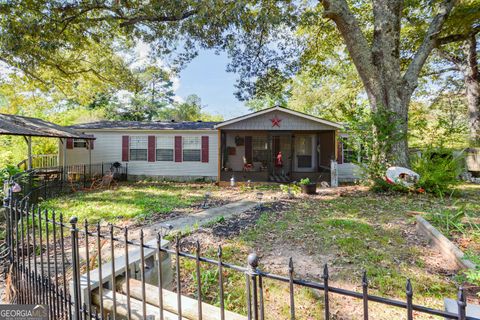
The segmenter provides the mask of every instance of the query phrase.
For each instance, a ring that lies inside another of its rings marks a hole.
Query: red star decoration
[[[283,120],[277,117],[279,116],[275,115],[274,118],[270,119],[270,120],[272,123],[272,127],[278,126],[279,128],[280,126],[280,122]]]

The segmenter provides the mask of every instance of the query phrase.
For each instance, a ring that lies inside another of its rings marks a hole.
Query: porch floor
[[[249,180],[253,182],[271,182],[286,183],[300,180],[305,178],[309,178],[312,182],[320,182],[325,181],[330,183],[330,172],[326,170],[314,172],[293,172],[289,175],[274,175],[266,171],[222,171],[220,177],[220,181],[227,182],[234,176],[236,182],[245,182]]]

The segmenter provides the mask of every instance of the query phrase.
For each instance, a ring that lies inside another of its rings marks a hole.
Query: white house
[[[343,150],[342,145],[338,138],[342,128],[340,124],[281,107],[274,107],[222,122],[163,122],[103,121],[74,125],[72,129],[95,138],[91,143],[81,139],[67,139],[66,148],[60,148],[60,162],[68,165],[91,163],[108,163],[119,162],[128,167],[128,176],[148,176],[161,178],[186,180],[201,178],[218,181],[228,181],[233,175],[237,181],[275,181],[279,182],[292,181],[307,177],[316,180],[329,180],[331,160],[337,160],[340,180],[351,180],[356,178],[356,167],[349,163],[349,150]]]

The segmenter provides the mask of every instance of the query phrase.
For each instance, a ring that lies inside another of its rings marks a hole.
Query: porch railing
[[[362,290],[358,292],[331,285],[328,266],[324,265],[322,281],[312,281],[299,278],[295,273],[295,266],[293,258],[285,267],[287,276],[266,272],[260,269],[258,257],[254,254],[248,255],[246,267],[224,262],[221,245],[218,249],[217,258],[213,259],[202,256],[200,243],[196,243],[194,252],[184,252],[180,239],[176,238],[174,249],[162,245],[162,233],[158,234],[155,242],[145,242],[143,230],[133,232],[128,227],[120,228],[113,225],[90,224],[87,220],[80,224],[75,217],[67,223],[61,213],[44,210],[24,200],[9,202],[7,220],[7,239],[11,250],[9,255],[11,288],[9,298],[11,303],[47,304],[51,319],[117,319],[122,311],[127,319],[172,318],[172,311],[179,320],[185,312],[183,284],[189,281],[196,290],[193,294],[197,308],[194,319],[202,319],[204,305],[202,301],[204,291],[212,285],[206,286],[202,281],[206,268],[218,270],[214,295],[218,297],[218,313],[214,319],[225,319],[230,312],[225,307],[227,273],[240,273],[244,279],[244,299],[246,307],[245,314],[248,319],[265,319],[265,307],[269,302],[265,293],[266,280],[285,285],[288,289],[289,319],[297,319],[298,288],[308,288],[322,292],[324,319],[332,319],[331,299],[335,296],[363,301],[363,319],[370,319],[370,301],[402,310],[408,320],[414,319],[418,313],[442,317],[446,319],[473,319],[466,316],[466,301],[463,289],[459,288],[457,300],[459,312],[455,313],[434,309],[413,303],[414,288],[408,279],[405,289],[405,300],[389,299],[369,293],[368,276],[365,272],[360,280]],[[153,250],[158,279],[155,283],[158,301],[152,302],[150,290],[147,296],[146,288],[151,288],[146,275],[152,267],[144,257]],[[172,256],[175,285],[169,290],[163,289],[162,268],[163,255]],[[140,275],[140,294],[134,297],[129,284],[133,275]],[[193,277],[182,276],[182,262],[191,261],[194,265]],[[139,249],[140,263],[131,267],[128,261],[132,259],[131,248]],[[176,305],[167,307],[165,300],[166,294],[176,296]],[[124,262],[125,270],[119,270],[116,266],[120,258]],[[126,287],[125,291],[118,289],[121,280]],[[110,271],[107,281],[102,275]],[[82,292],[86,285],[87,295]]]
[[[45,154],[41,155],[33,155],[32,158],[32,168],[30,169],[41,168],[47,168],[56,167],[59,165],[58,162],[58,155],[56,154]],[[17,167],[23,170],[27,170],[28,168],[28,159],[23,160],[17,164]]]

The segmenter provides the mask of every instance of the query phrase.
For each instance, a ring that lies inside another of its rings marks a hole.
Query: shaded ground
[[[267,203],[265,211],[251,210],[232,220],[220,222],[208,228],[202,228],[184,238],[181,247],[192,252],[196,239],[200,240],[207,256],[216,257],[216,245],[222,245],[224,250],[224,260],[244,265],[249,252],[254,251],[259,254],[261,269],[287,275],[289,257],[294,259],[295,274],[299,277],[319,281],[321,277],[324,263],[328,263],[332,284],[347,289],[361,291],[361,272],[366,269],[369,279],[370,291],[375,294],[405,300],[405,280],[410,277],[414,290],[414,302],[443,310],[443,297],[455,298],[457,287],[462,280],[453,266],[442,259],[439,253],[429,248],[426,243],[415,235],[414,221],[407,211],[428,211],[439,210],[456,205],[470,204],[470,195],[441,200],[427,195],[408,195],[402,194],[382,195],[374,194],[361,187],[344,187],[336,189],[328,189],[315,196],[289,199],[274,191],[266,192]],[[269,319],[285,319],[289,316],[288,299],[288,286],[276,283],[266,283],[266,308]],[[298,319],[322,319],[322,296],[313,294],[309,291],[301,289],[296,292]],[[362,319],[362,302],[334,295],[331,307],[335,319]],[[241,312],[245,311],[244,292],[244,278],[229,270],[226,292],[230,293],[229,309]],[[375,319],[406,319],[404,310],[371,303],[370,308],[371,317]],[[206,299],[213,303],[218,303],[216,269],[209,268],[210,279],[206,277],[203,282],[211,284],[211,290],[204,293]],[[184,267],[185,290],[195,295],[193,264],[185,263]],[[478,303],[478,287],[471,285],[469,293],[469,301]],[[419,315],[415,319],[436,319],[431,317]]]

